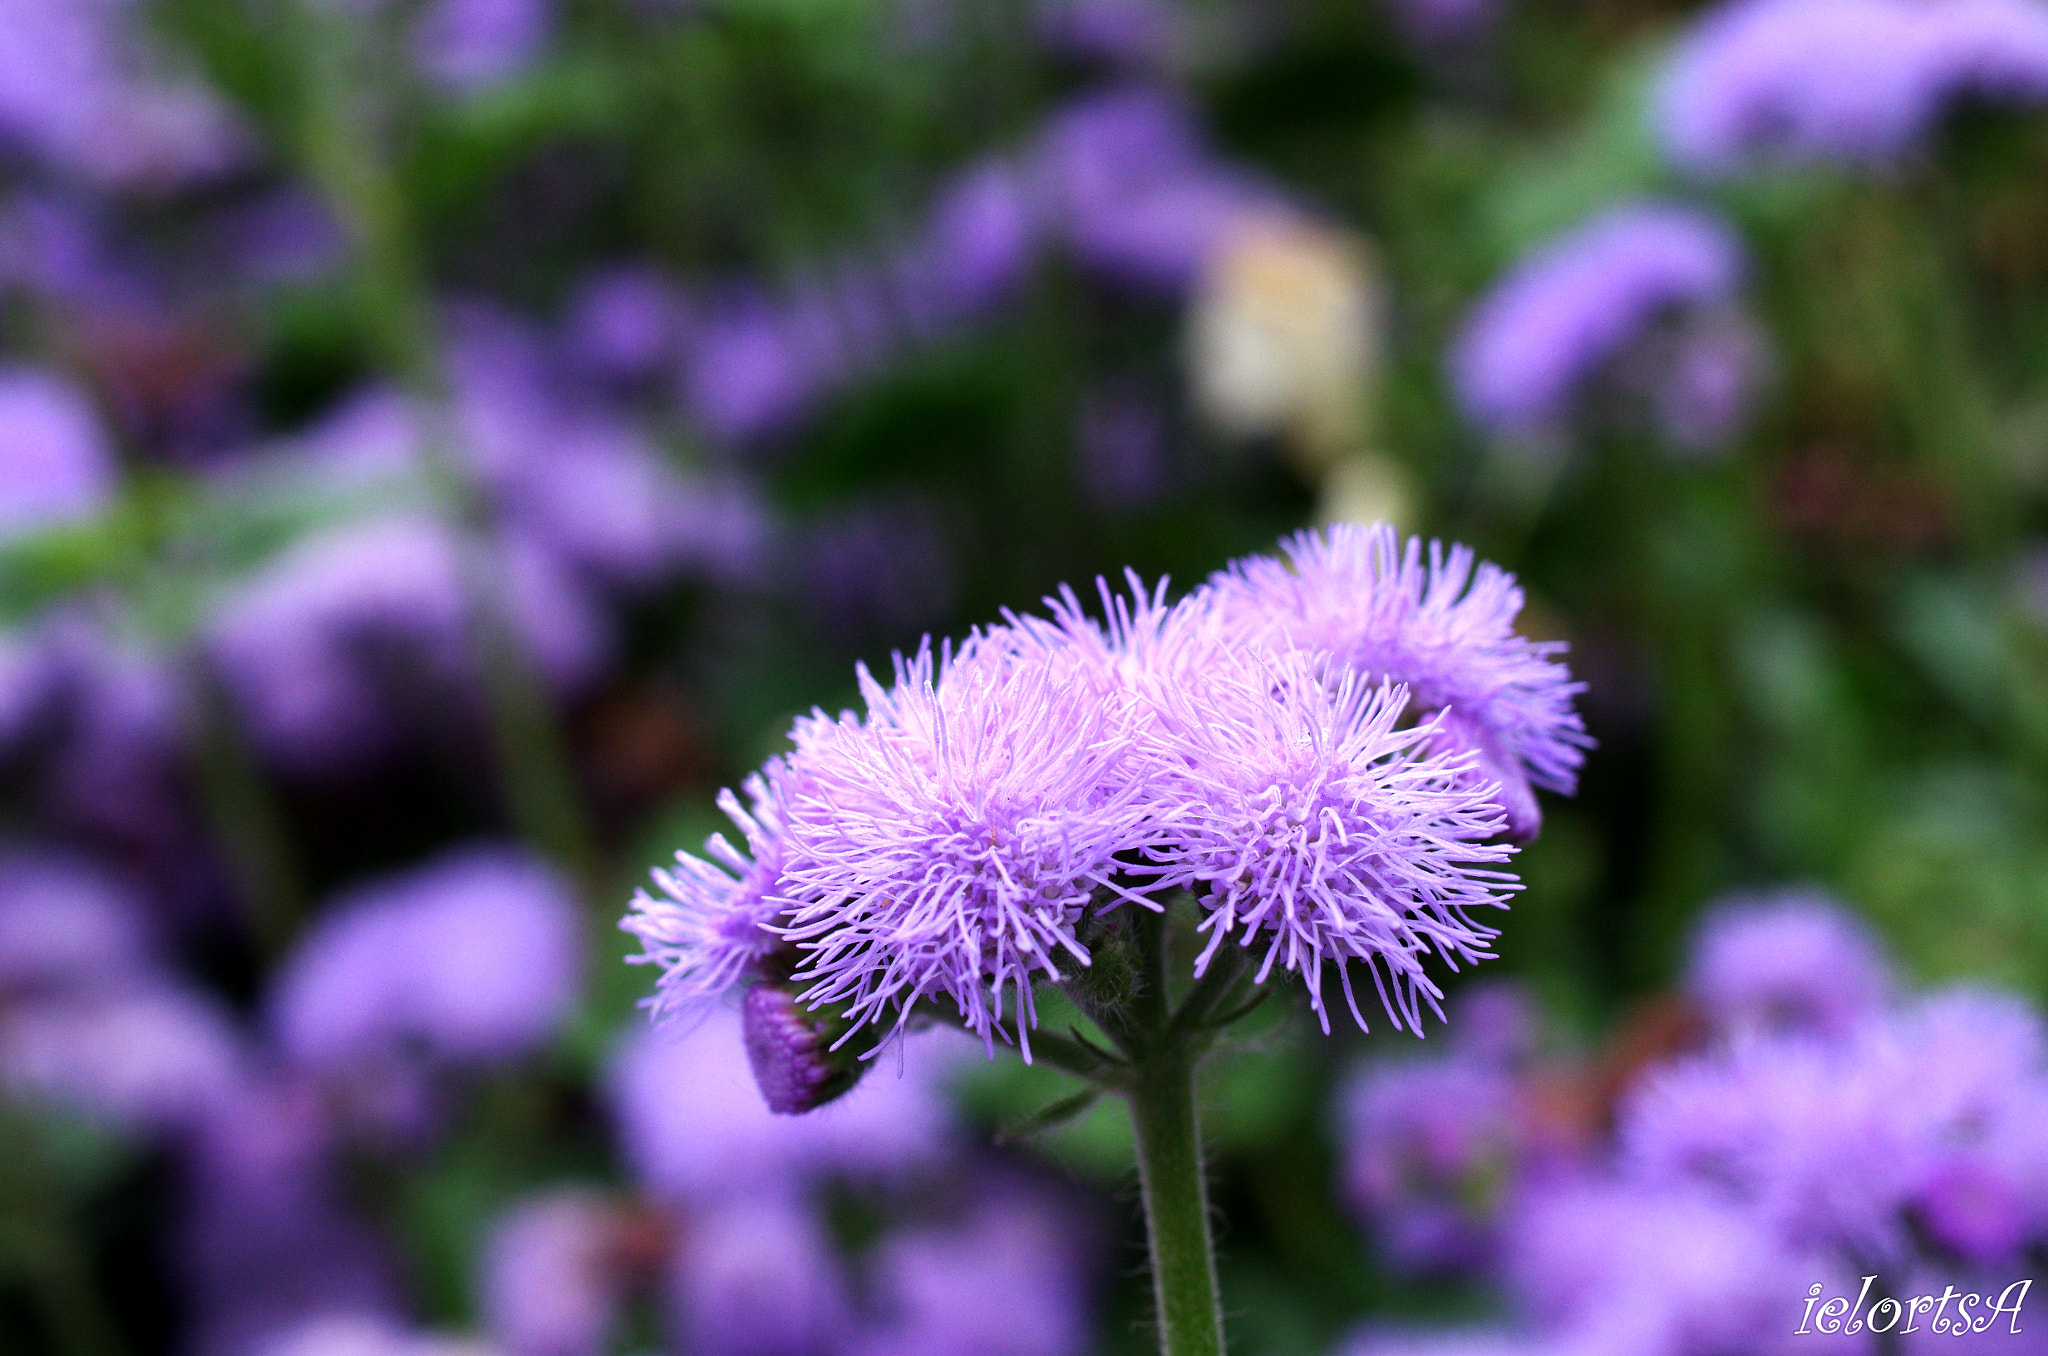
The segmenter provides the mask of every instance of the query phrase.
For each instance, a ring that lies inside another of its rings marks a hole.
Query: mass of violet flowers
[[[1517,881],[1499,867],[1541,824],[1532,786],[1570,792],[1587,741],[1557,644],[1528,641],[1512,629],[1523,600],[1511,577],[1463,548],[1403,539],[1390,527],[1339,526],[1290,538],[1285,557],[1241,560],[1174,604],[1133,579],[1127,598],[1102,589],[1106,621],[1091,620],[1071,592],[1049,601],[1049,616],[1011,615],[954,646],[900,658],[890,686],[860,670],[866,713],[799,718],[785,752],[721,803],[745,837],[745,851],[714,835],[705,861],[684,852],[624,921],[661,969],[657,1013],[691,1020],[739,982],[787,983],[798,1004],[844,1022],[834,1048],[865,1027],[903,1029],[919,1000],[944,1001],[991,1052],[998,1036],[1029,1053],[1034,979],[1056,980],[1091,962],[1080,925],[1121,908],[1161,909],[1172,891],[1188,891],[1203,909],[1198,978],[1226,944],[1248,953],[1260,983],[1277,967],[1300,976],[1327,1031],[1326,964],[1361,1027],[1351,963],[1367,972],[1394,1027],[1416,1030],[1442,993],[1423,965],[1433,953],[1452,967],[1486,958],[1493,931],[1473,911],[1504,906]],[[748,1040],[772,1106],[794,1112],[816,1103],[787,1065],[803,1059],[804,1018],[771,988],[748,993]]]
[[[1969,984],[1921,994],[1902,992],[1882,947],[1856,915],[1816,890],[1728,898],[1707,913],[1693,940],[1677,1022],[1628,1067],[1577,1060],[1545,1038],[1529,997],[1511,988],[1461,990],[1451,1046],[1440,1058],[1374,1061],[1356,1069],[1337,1107],[1345,1195],[1385,1262],[1402,1275],[1484,1277],[1506,1289],[1513,1322],[1454,1334],[1372,1329],[1345,1348],[1349,1356],[1610,1351],[1635,1356],[1878,1350],[1878,1335],[1846,1313],[1866,1275],[1876,1277],[1861,1316],[1898,1330],[1910,1320],[1869,1303],[1928,1295],[1903,1349],[2038,1351],[2048,1327],[2018,1289],[2048,1238],[2048,1024],[2019,996]],[[1953,1301],[1934,1327],[1938,1297],[1952,1285],[1955,1297],[1977,1294],[1962,1328]],[[1806,1306],[1816,1284],[1841,1307]],[[1990,1316],[1999,1295],[2023,1312]]]

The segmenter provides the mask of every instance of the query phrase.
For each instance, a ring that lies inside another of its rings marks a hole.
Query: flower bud
[[[779,1114],[799,1114],[813,1110],[849,1091],[867,1071],[870,1063],[860,1057],[874,1046],[871,1028],[834,1050],[832,1045],[846,1033],[849,1023],[830,1012],[800,1008],[792,988],[782,983],[762,982],[750,988],[743,999],[743,1039],[754,1078],[770,1110]]]

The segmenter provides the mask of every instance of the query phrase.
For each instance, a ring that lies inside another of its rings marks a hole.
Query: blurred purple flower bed
[[[1430,932],[1442,1021],[1405,971],[1369,1035],[1328,1020],[1349,994],[1288,954],[1266,1002],[1204,1066],[1201,1085],[1231,1350],[1261,1356],[1725,1356],[2047,1349],[2048,1248],[2048,2],[1988,0],[0,0],[0,1349],[38,1356],[1102,1356],[1155,1350],[1129,1129],[1111,1106],[1033,1121],[1082,1085],[1000,1047],[1001,1010],[1059,929],[947,977],[973,1036],[914,1024],[846,1097],[801,1117],[772,1111],[748,1063],[782,991],[716,998],[761,957],[754,933],[707,942],[643,897],[639,939],[709,961],[660,985],[619,923],[653,866],[676,901],[773,878],[783,792],[747,775],[861,700],[909,702],[975,624],[1005,616],[1022,642],[1091,634],[1097,579],[1119,643],[1143,648],[1172,602],[1206,579],[1230,641],[1336,652],[1369,542],[1456,540],[1446,593],[1401,653],[1338,656],[1410,684],[1420,718],[1355,692],[1381,737],[1482,772],[1521,888],[1487,929]],[[1050,668],[1027,696],[1044,720],[986,775],[1016,802],[1085,777],[1104,747],[1089,707]],[[1191,844],[1256,797],[1227,731],[1190,705],[1171,800]],[[876,897],[914,898],[937,850],[883,814],[862,830]],[[1214,845],[1146,858],[1156,885],[1235,891],[1245,868]],[[899,981],[850,951],[834,981],[872,1017]],[[1108,815],[1061,840],[1073,862],[1134,864]],[[904,807],[930,788],[878,762]],[[1041,992],[1043,1030],[1081,1020]]]

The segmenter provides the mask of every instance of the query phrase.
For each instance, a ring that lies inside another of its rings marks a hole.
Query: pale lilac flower
[[[1740,244],[1723,222],[1691,209],[1645,201],[1614,208],[1538,248],[1482,298],[1464,324],[1450,355],[1452,385],[1467,418],[1493,434],[1536,440],[1565,421],[1588,382],[1669,314],[1722,307],[1733,300],[1745,269]]]
[[[1390,1266],[1411,1273],[1463,1271],[1491,1264],[1497,1254],[1501,1219],[1517,1183],[1527,1148],[1519,1090],[1507,1069],[1468,1057],[1429,1061],[1381,1062],[1357,1070],[1340,1095],[1340,1139],[1344,1149],[1343,1190]]]
[[[1670,1068],[1638,1089],[1620,1125],[1625,1164],[1637,1180],[1701,1185],[1751,1210],[1794,1246],[1837,1249],[1855,1265],[1896,1267],[1912,1255],[1911,1213],[1955,1187],[1950,1176],[1960,1168],[1997,1178],[2030,1210],[2040,1200],[2041,1160],[2009,1159],[2003,1146],[2036,1137],[2029,1120],[2040,1112],[2047,1042],[2040,1019],[2016,999],[1955,989],[1863,1023],[1848,1039],[1825,1043],[1805,1038],[1751,1039]]]
[[[1654,421],[1666,445],[1681,456],[1699,458],[1724,447],[1738,433],[1749,412],[1768,365],[1769,343],[1755,322],[1731,307],[1692,318],[1670,335],[1654,371],[1643,374]]]
[[[397,512],[314,531],[223,594],[207,627],[207,653],[262,753],[296,772],[356,769],[387,751],[407,721],[469,701],[476,683],[470,582],[494,574],[505,621],[546,680],[559,689],[571,689],[589,678],[610,646],[608,624],[580,583],[565,572],[557,556],[526,533],[510,533],[497,543],[473,546],[439,522],[418,513]]]
[[[1052,216],[1049,226],[1083,264],[1113,280],[1176,295],[1192,288],[1217,248],[1247,219],[1275,210],[1276,193],[1212,157],[1189,108],[1151,87],[1136,86],[1089,94],[1057,115],[1040,134],[1033,163]]]
[[[730,1199],[690,1214],[674,1260],[669,1295],[682,1348],[697,1356],[807,1356],[833,1350],[851,1320],[842,1265],[806,1204],[788,1192],[768,1191]]]
[[[1339,1356],[1564,1356],[1559,1347],[1511,1331],[1482,1329],[1423,1332],[1374,1326],[1355,1333],[1339,1349]]]
[[[991,661],[936,664],[928,648],[898,667],[896,686],[885,691],[863,667],[858,672],[868,711],[866,723],[842,722],[824,758],[789,799],[783,888],[796,907],[776,929],[803,952],[795,976],[809,1005],[843,1004],[852,1023],[902,1026],[919,998],[951,999],[965,1024],[991,1047],[997,1032],[1029,1049],[1027,1031],[1035,1022],[1031,983],[1089,961],[1073,930],[1093,895],[1118,870],[1117,855],[1146,844],[1149,836],[1121,710],[1068,680],[1072,666],[997,657],[984,645]]]
[[[542,55],[554,22],[554,0],[432,0],[415,19],[411,36],[415,57],[422,69],[443,86],[458,92],[472,92],[503,82],[521,73]]]
[[[0,103],[0,141],[24,147],[56,169],[102,187],[164,189],[222,174],[246,158],[247,138],[223,103],[192,77],[173,70],[142,29],[142,7],[129,0],[0,0]]]
[[[383,1313],[357,1313],[321,1316],[273,1334],[251,1349],[250,1356],[497,1356],[490,1349],[465,1339],[417,1330]]]
[[[1474,777],[1496,785],[1511,837],[1526,841],[1541,825],[1532,786],[1570,794],[1589,739],[1572,700],[1582,688],[1557,659],[1562,643],[1528,641],[1512,629],[1524,598],[1512,575],[1474,557],[1469,548],[1405,541],[1384,523],[1370,528],[1339,524],[1324,533],[1304,532],[1282,543],[1287,562],[1256,556],[1235,563],[1208,584],[1225,634],[1241,642],[1300,648],[1322,656],[1366,682],[1404,684],[1417,713],[1446,712],[1433,737],[1446,752],[1474,754]]]
[[[1695,934],[1685,985],[1710,1022],[1724,1032],[1765,1031],[1803,1032],[1823,1037],[1845,1037],[1860,1023],[1878,1013],[1889,998],[1891,981],[1883,950],[1866,925],[1836,901],[1817,891],[1786,891],[1773,894],[1732,897],[1714,906]]]
[[[1467,758],[1427,753],[1435,726],[1399,727],[1408,694],[1353,673],[1325,683],[1311,657],[1298,651],[1268,656],[1254,652],[1241,663],[1218,662],[1205,684],[1157,684],[1150,694],[1154,717],[1147,802],[1160,828],[1143,848],[1154,889],[1189,888],[1208,913],[1198,929],[1210,935],[1195,967],[1199,976],[1227,938],[1247,949],[1263,947],[1254,979],[1263,983],[1275,964],[1301,975],[1325,1031],[1330,1026],[1322,990],[1322,966],[1335,965],[1353,1018],[1365,1026],[1353,993],[1348,963],[1363,963],[1394,1026],[1420,1031],[1420,1004],[1437,1011],[1441,991],[1422,968],[1432,950],[1453,967],[1487,958],[1494,930],[1471,920],[1470,909],[1503,907],[1514,878],[1496,869],[1515,849],[1489,842],[1504,826],[1490,786],[1472,782]]]
[[[146,985],[154,978],[155,962],[143,927],[141,902],[103,868],[85,859],[52,852],[13,849],[0,856],[0,1003],[26,996],[114,991]]]
[[[736,849],[722,834],[713,834],[704,846],[709,861],[678,850],[675,870],[656,869],[652,875],[660,893],[635,892],[631,912],[620,926],[640,939],[645,951],[631,961],[660,965],[661,973],[652,1005],[655,1017],[692,1024],[758,964],[781,941],[768,927],[790,907],[780,898],[785,847],[782,804],[790,771],[786,761],[778,758],[743,784],[749,803],[745,808],[730,789],[721,791],[717,803],[744,835],[745,852]]]
[[[966,1042],[940,1031],[917,1035],[888,1050],[859,1087],[803,1117],[776,1115],[765,1105],[749,1065],[737,1012],[720,1007],[688,1034],[639,1028],[628,1032],[611,1058],[604,1085],[624,1160],[638,1181],[661,1200],[702,1204],[834,1178],[899,1180],[938,1158],[950,1139],[951,1116],[941,1088]]]
[[[478,1307],[489,1339],[508,1356],[600,1356],[614,1327],[626,1282],[620,1254],[627,1221],[621,1203],[603,1192],[583,1187],[555,1187],[520,1198],[491,1224],[480,1255]]]
[[[1168,63],[1180,53],[1186,40],[1184,16],[1173,0],[1040,0],[1033,8],[1033,25],[1039,41],[1052,51],[1071,57],[1120,66],[1143,68]]]
[[[251,1081],[204,1117],[179,1158],[178,1208],[170,1253],[191,1315],[185,1341],[195,1356],[248,1356],[265,1342],[320,1317],[395,1313],[398,1299],[391,1259],[368,1228],[344,1206],[332,1159],[334,1133],[319,1092],[307,1084],[283,1080]]]
[[[111,445],[98,416],[84,392],[59,375],[38,368],[0,368],[0,538],[92,517],[109,506],[117,489],[117,474]]]
[[[669,362],[685,328],[683,304],[665,277],[651,266],[623,265],[595,273],[580,284],[569,301],[563,337],[570,359],[603,377],[619,381],[635,381],[653,376]]]
[[[488,1065],[516,1058],[541,1046],[567,1017],[580,985],[581,949],[574,898],[556,873],[522,853],[491,846],[454,850],[420,868],[359,887],[331,905],[308,931],[282,969],[270,998],[268,1016],[286,1055],[313,1068],[345,1070],[354,1063],[417,1048],[435,1060],[461,1065]]]
[[[1668,153],[1683,167],[1704,174],[1724,174],[1763,162],[1831,161],[1874,168],[1894,164],[1919,148],[1944,112],[1964,97],[2029,103],[2048,98],[2048,8],[2029,0],[1736,0],[1707,14],[1675,51],[1656,91],[1655,117]]]
[[[1057,1201],[1020,1183],[981,1183],[967,1218],[949,1225],[915,1227],[885,1238],[871,1264],[876,1317],[848,1349],[855,1356],[1080,1356],[1093,1348],[1085,1251],[1075,1221]]]
[[[1679,1356],[1695,1352],[1793,1353],[1802,1349],[1793,1333],[1806,1287],[1816,1279],[1834,1279],[1835,1269],[1787,1247],[1753,1216],[1690,1191],[1648,1191],[1632,1186],[1588,1183],[1541,1195],[1522,1210],[1510,1246],[1511,1287],[1539,1333],[1557,1337],[1557,1349],[1578,1356]]]
[[[395,515],[368,522],[343,524],[302,538],[222,598],[206,632],[207,651],[259,750],[295,770],[358,765],[388,746],[393,715],[407,702],[420,705],[426,692],[454,690],[468,670],[467,613],[455,543],[436,522],[414,515]]]
[[[1039,229],[1028,185],[1008,162],[992,158],[969,167],[943,187],[929,209],[929,216],[911,249],[897,264],[898,304],[914,327],[932,337],[943,336],[1009,300],[1029,271]]]
[[[67,608],[44,622],[43,637],[54,676],[54,702],[44,713],[53,742],[45,746],[40,793],[50,813],[60,822],[135,845],[159,845],[176,840],[191,821],[190,791],[179,776],[189,722],[185,685],[165,657],[143,640],[127,633],[121,620],[88,608]]]
[[[11,1094],[61,1106],[130,1135],[164,1134],[188,1129],[203,1115],[232,1096],[245,1074],[242,1041],[227,1013],[206,995],[161,981],[121,993],[50,999],[22,1004],[0,1014],[0,1082]]]

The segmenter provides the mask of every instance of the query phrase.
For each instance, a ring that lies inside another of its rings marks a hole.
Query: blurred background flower
[[[1512,795],[1522,878],[1486,981],[1449,984],[1442,1029],[1297,1040],[1313,999],[1285,985],[1204,1075],[1233,1349],[1263,1356],[1714,1356],[1872,1347],[1869,1332],[1794,1335],[1810,1293],[1997,1291],[2048,1261],[2048,168],[2048,6],[2037,0],[1000,0],[0,0],[0,1344],[29,1356],[1112,1356],[1150,1349],[1128,1133],[1111,1107],[1033,1123],[1074,1081],[923,1030],[815,1117],[773,1116],[755,1088],[736,1006],[669,1040],[651,1033],[619,915],[647,869],[720,828],[714,796],[777,750],[795,714],[853,705],[853,668],[1127,566],[1178,591],[1308,525],[1390,520],[1513,569],[1524,606],[1478,639],[1527,661],[1520,635],[1566,637],[1591,740],[1576,799],[1544,798],[1578,770],[1578,732],[1543,725],[1541,656],[1483,693],[1421,694]],[[1421,632],[1380,671],[1427,679],[1460,633]]]

